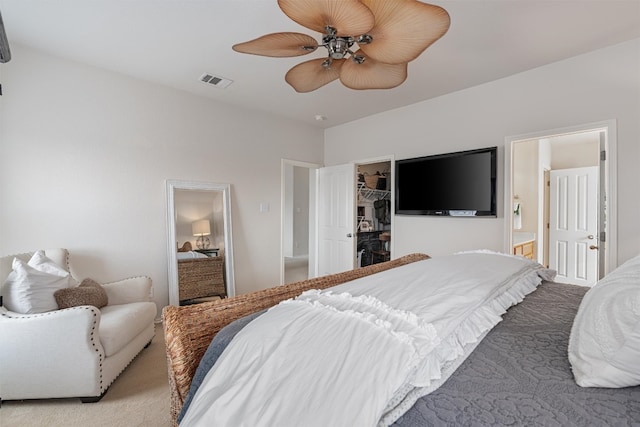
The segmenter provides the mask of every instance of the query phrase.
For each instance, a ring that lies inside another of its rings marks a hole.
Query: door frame
[[[604,189],[606,196],[606,204],[601,190],[600,192],[599,203],[599,224],[604,227],[599,227],[598,243],[604,250],[599,252],[599,273],[600,278],[617,267],[617,138],[617,124],[615,119],[591,123],[567,127],[505,137],[504,206],[505,219],[504,246],[505,253],[512,253],[512,238],[513,216],[511,215],[513,195],[512,183],[513,171],[513,145],[518,142],[528,140],[549,138],[566,134],[576,133],[600,130],[604,131],[604,141],[601,137],[600,146],[600,151],[606,151],[606,160],[601,160],[599,165],[600,177],[600,190]],[[604,231],[605,241],[600,240]]]

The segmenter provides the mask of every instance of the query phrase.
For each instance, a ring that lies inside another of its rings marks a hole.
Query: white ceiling
[[[186,91],[222,102],[265,111],[325,128],[470,87],[631,39],[640,37],[640,0],[435,0],[431,2],[445,8],[451,16],[451,26],[447,34],[409,65],[408,81],[395,89],[360,91],[348,89],[337,81],[305,95],[297,93],[283,80],[287,70],[298,63],[327,54],[322,48],[307,56],[292,58],[272,58],[235,53],[230,46],[271,32],[290,31],[306,33],[320,40],[320,35],[298,25],[283,14],[274,0],[0,0],[0,8],[10,45],[28,46],[48,53]],[[235,81],[226,90],[199,82],[199,76],[210,73]],[[326,121],[315,121],[316,115],[326,116]],[[12,60],[18,60],[15,48]]]

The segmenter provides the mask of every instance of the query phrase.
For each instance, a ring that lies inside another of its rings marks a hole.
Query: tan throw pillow
[[[94,280],[89,278],[87,278],[82,281],[78,287],[67,288],[58,290],[54,293],[54,297],[60,309],[84,305],[91,305],[100,308],[106,306],[108,303],[108,297],[106,292],[100,284]]]

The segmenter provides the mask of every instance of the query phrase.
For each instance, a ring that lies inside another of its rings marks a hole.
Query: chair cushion
[[[15,257],[11,265],[13,269],[7,278],[4,288],[4,304],[8,310],[18,313],[25,314],[40,313],[59,309],[54,297],[54,291],[76,285],[69,272],[45,256],[43,251],[37,251],[27,263]]]
[[[89,278],[87,278],[82,281],[78,287],[74,287],[59,289],[54,292],[54,297],[59,308],[61,309],[83,305],[91,305],[100,308],[106,306],[108,303],[108,297],[106,292],[99,283]]]
[[[151,302],[135,302],[126,304],[110,305],[101,308],[101,319],[99,327],[99,334],[101,343],[105,351],[106,357],[110,357],[121,349],[148,326],[154,322],[157,311],[157,307],[155,303]]]

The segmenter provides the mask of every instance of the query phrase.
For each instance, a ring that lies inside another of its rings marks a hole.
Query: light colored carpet
[[[103,398],[97,403],[82,403],[76,399],[60,399],[25,401],[3,401],[0,410],[0,427],[28,427],[53,426],[78,427],[92,426],[97,427],[106,426],[146,426],[161,427],[170,426],[169,405],[169,391],[166,358],[162,325],[157,323],[155,336],[150,346],[142,351],[113,383]]]

